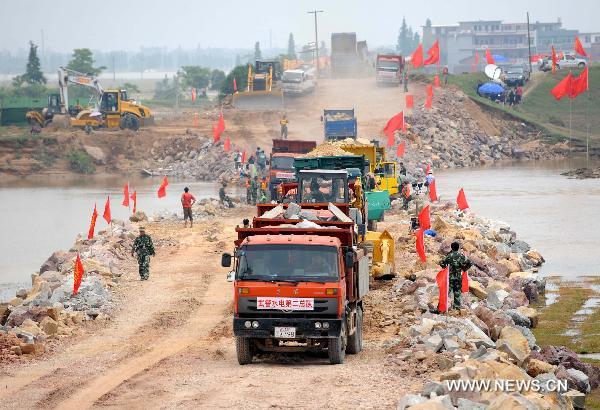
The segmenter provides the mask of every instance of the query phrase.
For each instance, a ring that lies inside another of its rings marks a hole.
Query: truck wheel
[[[340,336],[336,338],[330,338],[328,348],[328,356],[331,364],[343,364],[345,357],[345,353],[347,341],[346,336],[346,326],[345,319],[342,323],[342,327]]]
[[[353,335],[348,336],[348,345],[345,351],[349,354],[355,354],[359,353],[362,349],[362,329],[363,315],[362,308],[359,306],[356,313],[356,329]]]
[[[368,232],[369,231],[377,231],[377,221],[375,220],[368,220],[367,225]]]
[[[578,65],[578,68],[581,69],[585,68],[585,64],[584,62],[580,62]]]
[[[236,350],[238,362],[240,365],[244,365],[252,363],[253,356],[252,352],[251,343],[251,339],[246,337],[236,337],[235,340]]]
[[[140,122],[139,118],[132,114],[125,114],[121,119],[120,124],[120,128],[123,129],[129,129],[135,131],[137,131],[140,127]]]

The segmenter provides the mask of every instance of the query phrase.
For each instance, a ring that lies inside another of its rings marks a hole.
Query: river
[[[583,275],[596,275],[600,273],[600,180],[574,180],[559,175],[563,171],[583,164],[575,160],[515,162],[498,164],[485,167],[442,171],[437,174],[437,188],[441,199],[454,199],[460,187],[464,188],[472,211],[482,216],[507,222],[518,233],[518,237],[540,251],[547,261],[542,270],[546,274],[572,278]],[[70,248],[77,234],[87,232],[92,210],[96,202],[100,215],[96,229],[102,229],[107,225],[101,217],[107,195],[112,195],[112,217],[124,220],[130,211],[121,205],[124,177],[45,177],[22,180],[4,185],[0,188],[0,209],[2,233],[0,237],[0,301],[12,297],[17,286],[30,284],[30,276],[54,250]],[[159,200],[155,194],[161,178],[137,178],[130,178],[130,185],[138,191],[138,209],[143,210],[150,215],[156,212],[180,211],[179,196],[186,184],[198,199],[217,196],[218,187],[211,183],[177,181],[170,184],[167,197]]]
[[[111,213],[113,218],[126,219],[131,211],[122,205],[124,181],[128,179],[121,177],[99,177],[45,176],[10,182],[3,182],[0,191],[0,223],[2,234],[0,238],[0,301],[12,298],[17,287],[30,285],[30,274],[38,270],[40,266],[56,249],[69,249],[78,233],[87,233],[94,205],[96,203],[99,215],[95,230],[104,229],[107,225],[102,216],[107,196],[111,196]],[[132,189],[137,190],[138,210],[142,210],[148,214],[178,211],[181,215],[179,198],[184,186],[188,186],[197,199],[218,196],[218,187],[215,183],[170,181],[165,198],[158,199],[156,192],[162,178],[151,178],[133,177],[128,180]]]

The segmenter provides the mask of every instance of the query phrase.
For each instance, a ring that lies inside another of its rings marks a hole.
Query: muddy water
[[[123,183],[128,179],[120,177],[101,178],[93,177],[45,177],[28,179],[10,183],[2,183],[0,192],[0,301],[12,297],[17,286],[30,284],[30,276],[54,250],[70,248],[77,233],[87,233],[93,207],[95,202],[100,215],[97,222],[97,230],[103,229],[107,226],[102,217],[107,195],[111,195],[111,209],[113,218],[124,219],[129,216],[129,210],[121,204],[123,197]],[[156,191],[162,178],[130,178],[131,189],[137,189],[138,209],[151,215],[157,212],[181,212],[179,198],[184,186],[189,186],[192,192],[198,200],[207,197],[218,197],[218,186],[212,183],[171,181],[165,198],[157,199]]]
[[[520,238],[542,253],[546,260],[541,273],[569,278],[585,275],[600,275],[600,179],[579,180],[569,179],[560,175],[564,170],[585,165],[584,160],[571,160],[532,162],[518,162],[474,169],[450,170],[438,173],[437,178],[437,188],[443,199],[454,199],[459,189],[464,187],[469,204],[474,212],[488,218],[500,220],[510,224]]]

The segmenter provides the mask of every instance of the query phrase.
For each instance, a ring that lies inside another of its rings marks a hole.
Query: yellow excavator
[[[248,65],[247,89],[233,95],[233,103],[234,107],[242,110],[277,110],[283,108],[283,93],[279,84],[281,79],[282,72],[279,60],[256,60],[254,66]]]
[[[48,107],[41,112],[30,111],[25,115],[30,123],[38,122],[42,127],[51,122],[58,122],[60,117],[64,117],[66,126],[85,128],[115,128],[137,130],[141,127],[153,124],[154,118],[151,110],[147,107],[138,103],[129,97],[126,90],[120,89],[103,89],[96,78],[61,66],[58,71],[60,94],[51,94],[48,98]],[[77,106],[69,107],[68,85],[71,84],[82,86],[90,88],[93,93],[93,103],[87,108]]]

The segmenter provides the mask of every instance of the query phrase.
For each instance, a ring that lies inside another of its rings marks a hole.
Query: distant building
[[[578,34],[584,48],[590,55],[593,61],[598,61],[600,58],[600,32],[592,32],[594,33],[589,32],[583,33]]]
[[[480,20],[478,21],[465,21],[449,25],[428,25],[423,27],[423,42],[426,46],[431,44],[438,38],[441,51],[440,64],[448,66],[450,72],[460,72],[471,71],[475,53],[479,53],[479,69],[485,65],[485,50],[489,48],[492,55],[498,56],[497,62],[522,63],[528,61],[529,47],[527,27],[527,23],[504,23],[500,20]],[[567,51],[572,50],[575,36],[578,35],[578,30],[569,30],[562,28],[562,23],[559,21],[551,23],[530,23],[531,54],[548,53],[553,44],[557,51]]]

